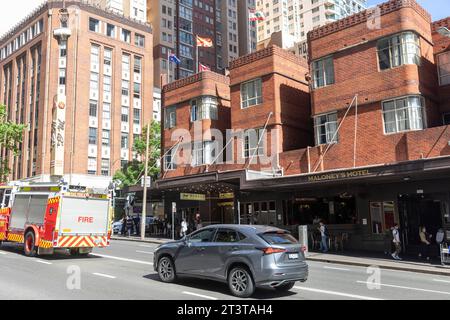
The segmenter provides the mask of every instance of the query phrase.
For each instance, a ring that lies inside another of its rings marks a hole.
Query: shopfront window
[[[393,227],[395,223],[395,206],[393,201],[386,201],[382,202],[370,202],[370,213],[372,233],[375,234],[381,234]]]

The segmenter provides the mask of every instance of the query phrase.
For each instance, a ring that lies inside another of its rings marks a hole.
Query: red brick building
[[[64,178],[68,183],[107,187],[116,171],[134,158],[132,146],[134,138],[141,134],[141,125],[152,117],[153,79],[152,35],[150,26],[98,8],[84,1],[65,1],[65,9],[63,1],[50,1],[43,4],[0,39],[0,101],[7,106],[10,121],[29,125],[25,133],[19,156],[0,150],[1,157],[9,157],[11,171],[10,180],[29,179],[39,181]]]
[[[272,47],[237,59],[231,64],[229,85],[231,108],[231,123],[228,118],[218,119],[225,129],[243,130],[242,138],[226,136],[224,145],[234,147],[223,152],[225,163],[212,163],[193,170],[188,163],[183,170],[168,170],[156,186],[165,193],[166,213],[171,213],[173,203],[179,208],[189,196],[193,213],[199,211],[205,223],[220,223],[219,215],[211,215],[226,198],[234,213],[234,222],[277,225],[295,231],[298,225],[310,225],[319,218],[328,222],[333,245],[362,250],[383,250],[385,233],[396,223],[400,223],[404,249],[412,253],[417,249],[419,225],[425,225],[432,234],[440,227],[450,229],[450,194],[448,188],[450,173],[449,84],[450,40],[438,31],[449,24],[449,18],[432,23],[430,15],[413,0],[392,0],[378,6],[379,17],[365,11],[313,30],[308,36],[310,61],[306,62],[276,47]],[[164,89],[164,111],[177,101],[172,98],[194,92],[192,85],[188,82]],[[188,111],[182,102],[176,109],[185,118]],[[245,136],[248,129],[256,129],[255,139]],[[165,139],[162,144],[166,148],[171,145]],[[263,163],[264,156],[271,161]],[[166,139],[170,132],[163,132]]]

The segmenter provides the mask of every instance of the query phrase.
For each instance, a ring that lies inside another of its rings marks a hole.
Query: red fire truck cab
[[[4,187],[2,204],[0,208],[0,241],[22,243],[26,256],[53,254],[55,249],[68,249],[72,255],[84,255],[90,253],[94,247],[107,247],[110,243],[112,211],[110,195],[85,188],[78,188],[72,191],[67,185],[51,184],[32,184],[25,186],[10,188],[9,196],[5,199],[9,189]]]

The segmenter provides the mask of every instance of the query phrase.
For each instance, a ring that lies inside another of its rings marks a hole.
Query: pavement
[[[63,252],[50,256],[31,258],[24,256],[20,245],[6,243],[0,247],[0,299],[32,299],[59,300],[63,299],[80,300],[90,299],[127,300],[236,300],[229,292],[226,284],[218,283],[212,281],[182,278],[177,283],[167,284],[160,282],[158,276],[153,270],[153,253],[158,244],[145,242],[113,240],[109,248],[97,249],[87,257],[73,257]],[[371,268],[355,265],[344,265],[334,262],[310,261],[308,262],[310,269],[308,282],[302,283],[298,282],[290,292],[280,293],[273,290],[265,290],[259,289],[251,299],[264,300],[342,300],[419,299],[431,299],[446,300],[450,299],[450,277],[441,275],[387,269]]]

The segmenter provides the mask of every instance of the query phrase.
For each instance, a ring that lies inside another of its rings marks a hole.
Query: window
[[[335,143],[338,142],[338,138],[337,129],[338,125],[337,120],[337,112],[327,114],[318,116],[314,118],[314,122],[316,138],[316,145]]]
[[[142,48],[145,47],[145,38],[144,36],[139,34],[135,34],[135,45]]]
[[[134,72],[137,74],[141,74],[142,66],[142,58],[140,57],[135,56],[134,59]]]
[[[385,201],[383,202],[370,202],[370,212],[372,232],[374,234],[381,234],[387,230],[390,230],[395,224],[395,218],[394,201]]]
[[[125,42],[130,43],[131,39],[131,32],[129,30],[123,29],[122,28],[121,36],[121,40]]]
[[[96,91],[98,90],[98,86],[99,76],[97,73],[91,73],[90,78],[90,88],[92,91]]]
[[[112,49],[106,48],[104,50],[104,65],[109,66],[111,66],[112,60]]]
[[[166,129],[172,128],[176,126],[176,106],[174,106],[166,108],[165,113],[165,125],[164,125]]]
[[[216,97],[209,96],[205,96],[191,101],[191,122],[207,119],[218,120],[218,103]]]
[[[450,51],[448,51],[437,56],[438,63],[439,83],[441,86],[448,85],[450,84]]]
[[[251,106],[258,105],[262,103],[262,81],[261,79],[257,79],[252,81],[241,84],[241,108],[246,108]]]
[[[59,69],[59,85],[63,85],[62,86],[66,85],[66,69]]]
[[[189,236],[189,241],[192,242],[212,242],[213,240],[213,238],[216,232],[216,229],[214,228],[210,228],[208,229],[202,230],[195,233]]]
[[[128,123],[129,121],[129,108],[127,107],[122,106],[121,111],[121,121],[125,123]]]
[[[95,32],[99,32],[100,23],[99,20],[93,18],[89,18],[89,30]]]
[[[130,69],[130,55],[126,54],[123,54],[122,57],[122,71],[128,72]]]
[[[89,144],[92,145],[97,145],[97,129],[95,128],[91,128],[90,126],[89,131]]]
[[[122,81],[122,95],[125,96],[129,96],[129,88],[130,84],[129,81],[123,80]]]
[[[124,149],[128,149],[129,147],[129,137],[128,133],[122,133],[121,136],[121,148]]]
[[[413,130],[420,130],[424,128],[424,99],[420,96],[410,96],[408,97],[382,102],[383,110],[383,115],[385,132],[386,134],[395,133]]]
[[[111,93],[111,77],[109,76],[104,76],[103,87],[104,92],[107,93]]]
[[[419,38],[414,32],[405,32],[379,41],[377,45],[379,64],[380,70],[385,70],[407,64],[413,64],[420,65],[420,51]]]
[[[92,117],[97,117],[97,112],[98,106],[97,101],[91,100],[90,99],[89,106],[89,116]]]
[[[102,133],[102,145],[106,147],[109,147],[110,145],[110,131],[108,130],[103,130]]]
[[[291,234],[287,233],[288,232],[284,233],[266,232],[268,233],[263,233],[261,236],[266,242],[272,245],[286,245],[297,244],[298,242]]]
[[[111,117],[111,104],[109,103],[103,103],[103,119],[105,120],[109,120]]]
[[[238,242],[241,240],[240,239],[236,231],[227,229],[219,229],[217,233],[216,232],[215,242],[219,242],[230,243]]]
[[[192,145],[192,160],[191,162],[192,166],[199,166],[207,164],[210,164],[212,161],[216,156],[216,146],[215,141],[200,141],[198,142],[193,142]]]
[[[88,174],[90,174],[95,175],[97,171],[97,159],[92,157],[89,157],[88,160]]]
[[[164,169],[165,171],[172,170],[176,169],[175,156],[175,151],[176,147],[173,147],[175,148],[166,151],[164,157]]]
[[[334,72],[333,57],[329,57],[322,59],[312,62],[312,69],[314,81],[314,88],[318,88],[333,84],[335,79],[334,78]]]
[[[101,166],[101,174],[104,176],[109,176],[110,168],[110,160],[108,159],[102,159]]]
[[[60,48],[59,46],[60,52],[60,57],[62,58],[67,56],[67,40],[61,40],[60,43]]]
[[[247,130],[244,134],[243,148],[243,152],[244,158],[249,158],[253,156],[264,155],[264,146],[265,142],[263,137],[261,136],[265,135],[265,130],[261,128],[259,129],[251,129]]]
[[[133,97],[136,99],[140,99],[141,95],[140,96],[141,88],[141,84],[139,83],[134,83],[133,90]]]
[[[108,37],[115,38],[115,31],[116,27],[114,25],[108,24],[107,25],[106,30],[106,34]]]
[[[133,123],[136,125],[140,125],[141,121],[141,110],[139,109],[134,108],[133,111]]]
[[[91,48],[91,63],[98,64],[99,64],[99,59],[100,47],[97,45],[92,45]]]

